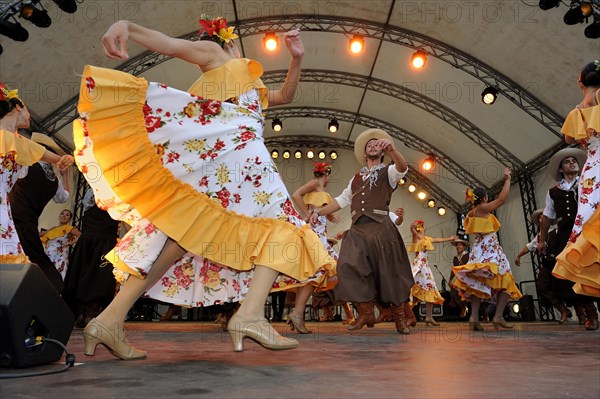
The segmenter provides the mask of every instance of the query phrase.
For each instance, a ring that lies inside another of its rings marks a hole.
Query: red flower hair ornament
[[[324,175],[330,175],[332,170],[332,168],[330,164],[326,162],[324,163],[315,163],[315,165],[313,171],[314,174],[319,176]]]
[[[199,33],[200,34],[204,32],[221,46],[225,43],[229,43],[230,40],[238,38],[238,35],[233,33],[234,27],[228,27],[227,22],[225,18],[219,17],[214,19],[210,19],[206,14],[202,14],[199,22],[201,26]]]

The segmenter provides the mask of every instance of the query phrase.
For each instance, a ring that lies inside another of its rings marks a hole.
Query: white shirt
[[[391,187],[395,189],[399,180],[405,176],[408,171],[408,167],[404,172],[398,172],[395,165],[392,164],[388,166],[388,181]],[[352,198],[352,189],[351,187],[354,176],[350,181],[347,187],[339,196],[334,199],[342,209],[343,208],[351,204]]]

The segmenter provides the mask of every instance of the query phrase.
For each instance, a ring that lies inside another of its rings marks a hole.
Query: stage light
[[[596,39],[600,38],[600,19],[585,28],[584,33],[587,38]]]
[[[22,27],[20,23],[15,23],[5,20],[0,22],[0,34],[8,37],[16,41],[25,41],[28,39],[29,35],[28,31]]]
[[[295,158],[297,159],[301,159],[302,155],[302,154],[301,150],[296,150],[294,154]]]
[[[427,171],[432,170],[435,164],[435,159],[432,157],[428,157],[422,162],[422,166],[421,164],[423,170]]]
[[[588,2],[583,2],[582,4],[581,2],[580,8],[582,15],[586,18],[592,16],[594,10],[592,4]]]
[[[334,150],[332,150],[329,155],[332,160],[336,160],[338,157],[338,155],[336,151]]]
[[[408,191],[412,193],[416,191],[416,186],[414,184],[410,184],[408,187]]]
[[[75,0],[53,0],[61,10],[68,13],[72,13],[76,12],[77,8],[77,5]]]
[[[272,121],[272,129],[276,132],[277,132],[281,131],[283,127],[282,122],[279,118],[274,118]]]
[[[425,192],[421,191],[417,194],[417,197],[421,200],[426,200],[424,199],[428,196],[427,195]]]
[[[328,125],[328,129],[331,133],[335,133],[338,131],[339,127],[339,123],[336,118],[332,118],[329,123]]]
[[[273,150],[271,153],[271,155],[273,159],[277,159],[279,157],[279,153],[278,150]]]
[[[412,56],[411,58],[411,62],[412,66],[416,69],[420,69],[424,67],[425,67],[427,60],[427,53],[421,50],[417,50]]]
[[[288,150],[284,150],[284,153],[283,151],[282,155],[284,159],[289,159],[290,157],[290,151]]]
[[[498,89],[497,89],[493,87],[486,87],[482,92],[481,94],[483,103],[487,105],[492,105],[497,99],[498,93]]]
[[[364,48],[364,39],[361,35],[357,34],[354,34],[350,41],[349,47],[351,52],[355,54],[361,53]]]
[[[519,314],[520,310],[520,306],[518,302],[512,305],[512,310],[515,314]]]
[[[446,208],[442,207],[438,207],[438,213],[440,216],[444,216],[446,213]]]
[[[583,22],[586,17],[583,12],[582,7],[576,7],[569,9],[565,14],[563,19],[565,24],[570,25],[574,25]]]
[[[314,157],[314,151],[310,150],[308,150],[306,155],[308,159],[313,159]]]
[[[37,9],[32,3],[24,3],[20,11],[20,16],[34,24],[36,26],[42,28],[46,28],[50,26],[52,21],[45,9],[41,10]]]
[[[402,178],[398,181],[398,185],[402,186],[406,184],[406,180],[403,178]]]
[[[325,159],[326,157],[326,152],[322,150],[318,152],[318,158],[321,159]]]
[[[268,32],[270,33],[266,33],[264,38],[263,41],[265,49],[271,52],[275,51],[277,49],[278,45],[278,38],[274,32]]]
[[[429,199],[427,202],[427,206],[430,208],[434,208],[436,204],[434,199]]]
[[[539,3],[539,7],[543,10],[548,10],[552,8],[558,7],[560,3],[560,0],[540,0]]]

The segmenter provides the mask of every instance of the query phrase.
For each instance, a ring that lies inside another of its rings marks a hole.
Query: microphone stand
[[[446,289],[447,281],[444,276],[439,269],[437,265],[434,265],[434,268],[438,271],[442,278],[442,292],[446,292],[447,291]]]

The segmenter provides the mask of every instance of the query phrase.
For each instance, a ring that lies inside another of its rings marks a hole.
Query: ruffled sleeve
[[[487,218],[476,217],[472,216],[467,216],[464,222],[465,232],[468,234],[481,233],[485,234],[495,232],[497,232],[501,226],[500,222],[497,219],[494,215],[490,214]]]
[[[263,73],[263,67],[259,62],[244,58],[239,59],[232,59],[219,67],[205,72],[188,90],[188,92],[196,95],[215,100],[225,101],[231,98],[236,97],[250,90],[255,89],[259,91],[262,108],[265,109],[268,107],[268,90],[260,78]]]
[[[63,226],[58,226],[45,232],[45,233],[41,238],[42,242],[45,246],[49,240],[52,240],[61,237],[65,236],[65,235],[70,233],[74,226],[70,225],[61,225]]]
[[[14,153],[15,161],[18,164],[24,166],[30,166],[39,161],[46,151],[44,147],[28,139],[8,131],[0,129],[1,140],[0,143],[0,156],[4,157],[7,153]]]
[[[303,200],[306,205],[311,205],[319,207],[326,205],[332,202],[333,200],[329,193],[325,192],[320,192],[314,191],[304,195]]]
[[[412,243],[408,246],[407,251],[408,252],[415,252],[429,251],[434,249],[433,243],[432,242],[432,238],[430,237],[425,236],[424,238],[420,240],[416,243]]]
[[[561,131],[564,135],[572,137],[578,140],[586,139],[590,137],[590,130],[600,132],[600,105],[595,106],[582,109],[575,109],[570,112],[565,121],[561,129]]]

